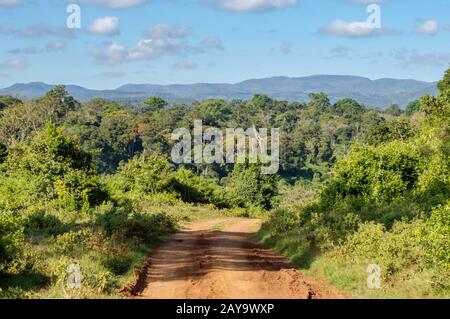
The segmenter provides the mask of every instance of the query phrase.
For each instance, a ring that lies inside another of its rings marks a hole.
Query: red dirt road
[[[192,223],[166,243],[153,251],[141,273],[135,286],[131,289],[134,296],[138,298],[159,299],[240,299],[296,299],[319,298],[342,298],[343,296],[335,289],[294,269],[285,258],[268,249],[264,249],[257,241],[252,238],[252,234],[260,227],[261,221],[256,219],[224,218]]]

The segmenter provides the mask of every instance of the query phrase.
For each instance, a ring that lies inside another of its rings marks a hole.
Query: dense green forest
[[[10,96],[0,96],[0,297],[69,297],[118,296],[126,287],[152,247],[176,230],[182,222],[211,215],[257,216],[266,220],[258,236],[267,245],[290,257],[296,266],[323,278],[352,296],[450,296],[450,69],[439,84],[440,94],[411,102],[404,111],[394,104],[382,112],[365,106],[352,99],[344,99],[332,104],[325,93],[312,93],[307,104],[274,100],[264,95],[256,95],[249,101],[207,100],[190,105],[170,104],[158,97],[150,97],[141,105],[120,105],[110,101],[95,99],[83,104],[68,95],[64,86],[56,86],[43,97],[30,101],[22,101]],[[258,164],[207,164],[174,165],[169,158],[174,143],[171,139],[172,130],[182,127],[192,128],[195,119],[202,119],[205,127],[234,128],[260,127],[281,129],[280,170],[278,175],[262,175]],[[68,265],[78,263],[85,269],[82,289],[74,292],[63,290]],[[384,289],[373,292],[366,289],[367,263],[381,265]]]

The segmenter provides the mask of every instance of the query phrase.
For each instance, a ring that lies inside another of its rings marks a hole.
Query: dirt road
[[[254,299],[273,299],[338,298],[343,297],[336,290],[315,279],[306,276],[292,268],[285,258],[267,249],[262,248],[251,236],[260,226],[261,221],[256,219],[220,218],[211,220],[193,223],[189,225],[181,232],[177,234],[169,241],[153,251],[141,273],[136,285],[131,289],[134,296],[138,298],[163,299],[167,298],[184,299],[202,299],[206,298],[221,299],[249,298]]]

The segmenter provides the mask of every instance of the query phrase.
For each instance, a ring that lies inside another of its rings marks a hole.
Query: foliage
[[[7,147],[3,144],[0,143],[0,164],[3,163],[6,158],[7,154]]]
[[[368,130],[365,136],[365,140],[372,145],[379,145],[379,144],[396,140],[401,140],[405,141],[413,137],[415,133],[411,125],[408,121],[404,120],[399,120],[395,119],[397,120],[392,120],[379,122],[371,126]]]
[[[448,244],[450,240],[449,208],[450,184],[450,90],[445,84],[448,73],[440,85],[440,92],[438,96],[425,95],[420,101],[420,110],[425,116],[406,118],[395,118],[373,122],[364,139],[366,143],[355,143],[348,154],[334,165],[331,179],[323,189],[317,199],[305,205],[289,205],[283,210],[275,210],[261,229],[260,236],[269,245],[290,257],[299,267],[318,270],[315,274],[323,274],[342,288],[364,296],[448,296],[450,285],[450,252]],[[371,294],[364,285],[366,264],[377,264],[381,266],[383,279],[383,294]],[[397,107],[391,107],[387,113],[394,117],[402,114]],[[407,116],[417,111],[418,103],[414,102],[408,109]],[[339,275],[354,278],[347,281]]]
[[[438,82],[438,87],[441,92],[443,92],[450,89],[450,67],[446,72],[442,80]]]
[[[21,104],[22,102],[21,100],[9,95],[5,95],[7,96],[0,96],[0,110],[5,109],[3,108],[9,107],[15,104]]]
[[[160,97],[152,97],[136,108],[97,98],[82,104],[74,100],[62,86],[56,86],[43,97],[30,101],[20,101],[11,97],[0,98],[0,296],[25,297],[34,296],[83,298],[117,293],[147,257],[149,249],[178,228],[180,222],[219,214],[223,216],[260,217],[273,208],[260,233],[265,242],[290,257],[297,266],[309,270],[319,261],[335,273],[334,280],[345,269],[344,277],[365,278],[357,269],[367,263],[379,263],[390,289],[397,289],[417,277],[419,290],[447,293],[449,280],[450,132],[450,91],[447,84],[448,71],[436,96],[427,95],[407,107],[405,114],[395,105],[383,112],[372,110],[352,99],[345,99],[332,103],[325,93],[311,93],[308,104],[276,100],[260,93],[247,101],[214,99],[191,104],[169,104]],[[173,142],[170,137],[173,129],[180,127],[192,128],[194,119],[203,119],[204,126],[281,129],[280,172],[276,175],[263,175],[260,164],[243,163],[232,165],[172,165],[168,160]],[[83,267],[83,288],[76,292],[59,290],[67,278],[67,267],[75,262]]]
[[[405,115],[407,116],[411,116],[416,113],[420,111],[420,102],[419,100],[415,100],[411,102],[407,105],[407,106],[405,110]]]
[[[398,104],[394,104],[390,106],[385,110],[386,115],[387,114],[393,116],[398,116],[402,114],[403,112]]]
[[[277,193],[277,177],[274,175],[267,175],[263,174],[261,169],[262,165],[260,164],[252,164],[247,161],[244,163],[238,163],[234,165],[234,167],[229,184],[232,192],[240,199],[245,206],[258,206],[262,208],[269,209],[273,206],[273,200]]]
[[[170,170],[170,166],[167,160],[155,155],[148,157],[141,155],[133,158],[127,162],[122,162],[118,169],[117,173],[112,178],[110,182],[110,186],[113,192],[125,193],[130,192],[145,194],[152,194],[166,192],[170,191],[169,187],[171,183]]]
[[[11,150],[4,165],[6,175],[0,175],[4,182],[0,198],[0,205],[8,205],[12,208],[20,208],[32,201],[49,200],[57,200],[60,207],[76,209],[101,203],[107,196],[101,186],[93,168],[90,155],[79,148],[73,140],[64,136],[62,130],[53,125],[48,125],[43,131],[37,134],[29,144],[19,145]],[[21,195],[16,198],[17,194]]]
[[[143,113],[151,113],[156,111],[161,110],[167,106],[168,104],[166,101],[161,98],[156,96],[151,96],[153,97],[149,97],[144,103],[142,110]]]
[[[24,239],[23,228],[20,219],[12,213],[7,211],[0,210],[0,273],[7,268],[16,257],[17,257],[21,250],[22,243]]]
[[[330,200],[343,199],[350,196],[363,196],[369,199],[374,199],[381,202],[390,201],[402,196],[415,187],[420,172],[418,152],[411,145],[396,141],[376,147],[364,146],[355,146],[353,150],[349,156],[338,163],[335,169],[335,178],[330,186],[325,189],[322,197],[326,201]]]

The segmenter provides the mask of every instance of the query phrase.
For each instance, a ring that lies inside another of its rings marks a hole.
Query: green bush
[[[235,164],[229,183],[229,187],[234,197],[239,199],[238,203],[247,207],[256,206],[266,209],[272,208],[274,199],[278,192],[278,184],[277,186],[278,179],[277,175],[264,175],[261,170],[262,164],[252,164],[247,161],[245,163],[239,164]]]
[[[372,198],[380,202],[387,202],[392,201],[404,195],[415,187],[417,182],[420,171],[418,150],[413,146],[407,143],[394,141],[377,147],[365,146],[361,145],[355,146],[349,156],[339,162],[335,169],[335,178],[330,186],[322,193],[322,198],[331,202],[350,196],[364,196],[367,198]]]
[[[25,215],[24,220],[25,233],[30,234],[38,232],[43,232],[53,236],[59,235],[67,231],[68,231],[68,225],[64,224],[59,218],[46,212],[46,210],[42,208],[36,208],[29,213]]]
[[[58,253],[67,256],[75,256],[80,253],[84,250],[89,247],[89,243],[93,236],[92,232],[88,229],[82,229],[77,231],[71,231],[58,236],[54,240],[55,248]]]
[[[269,219],[265,225],[270,225],[270,232],[272,235],[283,234],[293,230],[293,229],[301,227],[304,221],[302,217],[298,212],[294,212],[287,210],[282,209],[278,209],[271,212]]]
[[[95,224],[103,230],[107,236],[119,235],[124,238],[136,239],[145,242],[150,242],[157,239],[162,235],[176,231],[176,220],[163,212],[155,213],[140,213],[134,212],[128,207],[116,207],[111,204],[107,204],[102,206],[101,206],[96,215]]]
[[[110,188],[113,194],[135,193],[144,195],[147,194],[153,194],[166,192],[170,192],[171,175],[169,162],[165,158],[156,156],[147,157],[143,155],[136,156],[127,162],[122,162],[119,167],[116,174],[109,181]]]
[[[381,266],[385,278],[390,278],[398,273],[407,271],[412,269],[417,272],[423,271],[426,251],[421,240],[421,234],[424,225],[422,220],[416,220],[411,222],[396,222],[391,230],[387,231],[383,225],[372,222],[361,224],[358,231],[348,237],[348,239],[338,252],[350,260],[366,264],[377,264]]]
[[[17,258],[18,258],[21,251],[22,243],[24,239],[24,234],[22,222],[19,216],[14,215],[10,212],[4,211],[0,211],[0,273],[9,267],[8,266]]]
[[[110,271],[115,275],[122,275],[126,273],[130,268],[131,264],[132,266],[133,261],[132,257],[126,254],[122,253],[112,253],[114,254],[109,254],[103,258],[102,263],[106,269],[107,268]]]
[[[3,172],[0,176],[1,182],[0,205],[14,209],[21,209],[39,202],[47,202],[56,201],[60,209],[75,210],[82,210],[99,204],[107,199],[107,194],[100,183],[95,171],[92,166],[92,159],[90,154],[84,151],[71,139],[65,136],[60,128],[49,124],[45,129],[37,134],[30,143],[20,143],[10,150],[6,162],[2,164]]]
[[[426,233],[424,237],[425,245],[427,253],[428,261],[437,271],[435,278],[438,284],[443,287],[450,288],[450,209],[450,201],[448,204],[434,209],[430,218],[427,222]]]
[[[214,180],[202,177],[195,174],[190,170],[180,167],[173,175],[172,187],[178,195],[184,202],[191,203],[215,204],[218,206],[228,206],[225,200],[219,200],[216,191],[218,187]]]
[[[132,213],[128,218],[125,223],[122,227],[118,232],[126,238],[132,238],[140,240],[144,242],[151,242],[159,239],[161,235],[169,234],[176,230],[176,223],[174,219],[169,216],[165,213],[146,214],[138,213]]]

